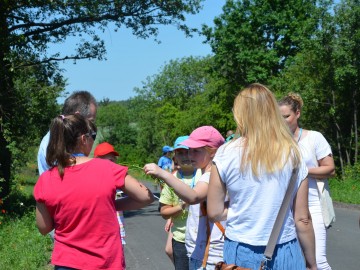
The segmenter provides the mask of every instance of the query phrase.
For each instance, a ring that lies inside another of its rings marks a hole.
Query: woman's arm
[[[294,199],[294,207],[293,211],[294,215],[294,219],[299,242],[303,251],[306,262],[307,269],[316,270],[317,268],[316,264],[315,247],[315,238],[312,223],[311,217],[308,206],[308,179],[302,180],[302,182]]]
[[[210,220],[214,222],[219,221],[226,220],[227,214],[227,209],[224,202],[226,194],[226,188],[224,183],[222,182],[216,166],[217,165],[213,164],[211,170],[210,180],[209,185],[207,199],[207,213]]]
[[[335,168],[333,156],[331,154],[318,161],[320,167],[308,168],[309,173],[308,175],[313,178],[318,179],[325,179],[331,177],[333,177],[335,174]]]
[[[162,169],[154,163],[144,165],[144,171],[147,175],[151,175],[157,178],[161,179],[168,185],[173,188],[175,193],[184,201],[190,204],[196,204],[201,202],[205,200],[207,195],[208,188],[208,184],[205,182],[198,182],[194,188],[192,189],[186,184],[181,181],[170,173]]]
[[[120,211],[129,210],[134,210],[142,208],[148,205],[154,201],[154,197],[151,191],[145,186],[130,175],[126,175],[124,187],[122,189],[127,196],[128,197],[117,199],[115,203],[116,207],[116,210]]]
[[[39,232],[43,235],[45,235],[52,231],[54,228],[54,224],[49,212],[44,203],[42,203],[36,202],[36,222]]]

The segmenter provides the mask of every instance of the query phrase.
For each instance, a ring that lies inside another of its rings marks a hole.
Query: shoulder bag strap
[[[298,168],[294,168],[292,172],[292,173],[286,193],[282,203],[278,214],[276,220],[269,238],[269,240],[264,253],[266,260],[271,260],[273,255],[274,250],[283,224],[293,191],[295,186],[297,175],[299,170]]]
[[[205,268],[207,263],[209,253],[210,245],[211,234],[209,221],[207,216],[206,203],[205,201],[200,204],[200,206],[201,212],[203,216],[206,216],[206,221],[207,229],[206,227],[207,242],[206,246],[202,263],[202,267]],[[215,221],[214,226],[215,224],[222,233],[224,237],[225,234],[225,229],[220,222],[216,222]]]

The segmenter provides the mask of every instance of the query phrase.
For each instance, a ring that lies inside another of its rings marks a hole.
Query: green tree
[[[337,6],[335,10],[335,14],[336,36],[333,56],[335,67],[334,78],[338,92],[336,96],[337,104],[336,111],[342,117],[339,119],[340,127],[346,135],[346,141],[344,146],[347,164],[353,164],[358,162],[359,156],[359,130],[358,119],[360,96],[360,7],[360,1],[356,0],[342,0]]]
[[[304,43],[304,48],[291,62],[274,84],[279,96],[291,91],[301,93],[305,104],[302,116],[303,123],[306,127],[321,131],[329,141],[333,148],[335,161],[340,168],[340,176],[345,176],[345,167],[355,165],[358,159],[358,129],[359,79],[360,72],[359,63],[359,51],[360,47],[359,32],[359,20],[360,16],[359,1],[349,1],[339,2],[333,12],[323,9],[321,24],[312,37]]]
[[[13,93],[17,100],[12,100],[12,115],[3,115],[0,121],[2,136],[0,136],[0,177],[2,181],[8,180],[5,182],[1,182],[1,198],[3,198],[9,193],[10,189],[9,181],[11,173],[10,167],[15,171],[25,164],[29,158],[28,154],[31,150],[33,145],[38,144],[39,141],[49,128],[49,117],[53,116],[60,110],[56,100],[62,92],[64,88],[65,82],[56,67],[49,68],[48,66],[38,65],[37,67],[29,66],[14,72],[13,87]]]
[[[54,61],[71,59],[75,60],[96,58],[103,59],[105,54],[105,45],[97,33],[105,30],[111,22],[115,30],[124,27],[130,28],[135,36],[146,38],[157,35],[159,25],[174,25],[189,35],[192,31],[184,23],[186,13],[194,14],[200,10],[202,0],[186,0],[152,1],[139,0],[135,1],[105,0],[90,1],[66,0],[52,0],[38,1],[32,0],[16,1],[0,0],[0,132],[0,152],[2,157],[6,162],[2,163],[0,176],[6,180],[1,182],[2,191],[1,196],[7,195],[10,179],[11,153],[9,147],[15,140],[13,134],[21,134],[21,127],[12,117],[17,114],[17,102],[18,98],[14,83],[15,73],[24,67],[49,63],[48,67]],[[48,55],[48,46],[52,43],[60,44],[65,42],[68,37],[77,38],[77,44],[73,54],[63,55],[56,53],[52,55]]]
[[[214,19],[214,27],[203,26],[203,32],[215,55],[215,66],[218,73],[228,81],[228,95],[232,95],[240,89],[253,82],[259,82],[270,85],[297,53],[301,50],[304,40],[310,39],[317,27],[319,20],[317,10],[318,1],[289,0],[291,1],[246,0],[240,1],[228,0],[223,8],[223,13],[218,17]]]
[[[129,115],[128,109],[125,102],[111,102],[99,106],[97,116],[97,126],[102,136],[100,143],[101,142],[106,141],[113,145],[114,145],[115,149],[120,153],[121,157],[121,161],[126,163],[135,161],[134,160],[133,150],[136,146],[136,135],[137,131],[135,126],[132,124],[132,120]]]
[[[171,145],[178,136],[188,134],[197,127],[203,125],[212,125],[224,132],[226,128],[233,128],[232,123],[231,108],[224,109],[223,94],[218,91],[222,82],[213,73],[213,61],[212,57],[187,57],[185,58],[171,61],[163,67],[159,74],[149,77],[142,87],[135,90],[139,95],[132,100],[133,104],[130,106],[136,115],[137,123],[139,137],[137,143],[139,147],[139,151],[143,151],[141,156],[154,160],[158,158],[161,153],[161,147],[166,144]]]

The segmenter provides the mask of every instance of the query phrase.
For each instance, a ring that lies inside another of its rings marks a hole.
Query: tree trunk
[[[357,119],[357,85],[352,89],[354,89],[353,94],[353,110],[354,118],[354,145],[354,164],[358,163],[357,162],[358,152],[358,136]]]
[[[11,153],[9,147],[9,142],[5,132],[10,126],[12,111],[16,109],[12,77],[10,68],[11,66],[9,60],[6,60],[9,50],[9,45],[8,40],[9,36],[8,27],[6,19],[7,7],[6,1],[3,1],[0,7],[0,178],[2,178],[0,182],[0,198],[3,198],[10,193],[11,165]]]
[[[333,117],[336,130],[336,139],[338,151],[339,158],[341,171],[341,178],[343,178],[345,173],[344,168],[344,162],[342,156],[341,138],[341,130],[338,124],[337,123],[335,116]],[[333,89],[331,90],[332,96],[332,105],[335,109],[336,107],[335,94]]]

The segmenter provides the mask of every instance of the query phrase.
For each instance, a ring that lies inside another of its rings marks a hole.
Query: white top
[[[282,170],[270,174],[263,172],[259,173],[259,178],[252,174],[251,165],[243,172],[240,171],[240,165],[243,149],[240,145],[241,138],[221,146],[218,150],[213,161],[216,163],[221,179],[225,183],[230,202],[228,211],[225,236],[231,240],[244,243],[255,246],[266,246],[272,229],[288,186],[293,168],[290,160],[287,162]],[[283,243],[296,238],[295,225],[292,210],[293,199],[292,199],[277,243]],[[302,181],[306,178],[308,171],[304,162],[301,161],[296,184],[293,193],[294,197]]]
[[[207,227],[206,223],[207,221],[207,217],[201,214],[200,204],[189,205],[189,212],[187,220],[186,228],[185,243],[187,251],[188,256],[194,259],[202,261],[204,256],[207,241],[207,237],[206,233]],[[209,221],[211,233],[210,240],[210,245],[209,254],[207,262],[211,264],[215,264],[218,262],[223,260],[223,250],[224,238],[222,233],[215,224]],[[198,182],[204,182],[209,183],[210,171],[202,175]],[[225,222],[221,222],[222,225],[225,229]]]
[[[320,160],[332,153],[330,145],[321,133],[316,131],[308,131],[307,135],[302,139],[298,142],[302,155],[307,167],[310,168],[318,167],[318,160]],[[320,205],[318,192],[316,180],[312,177],[308,177],[309,181],[309,206]]]

